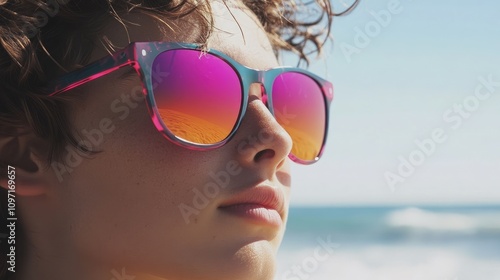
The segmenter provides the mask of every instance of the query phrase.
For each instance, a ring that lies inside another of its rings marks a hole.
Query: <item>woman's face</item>
[[[252,85],[248,107],[242,123],[234,138],[223,147],[208,151],[194,151],[177,146],[166,139],[156,129],[151,120],[142,96],[137,95],[136,87],[141,84],[137,75],[128,75],[127,69],[117,71],[81,87],[81,92],[67,93],[77,97],[71,108],[71,121],[76,132],[101,152],[86,158],[73,151],[51,166],[53,188],[48,189],[47,200],[55,208],[52,218],[46,218],[58,230],[52,235],[59,248],[57,254],[71,258],[104,264],[120,273],[124,268],[128,275],[138,275],[143,271],[169,279],[272,279],[275,265],[274,258],[284,233],[289,203],[290,175],[288,155],[292,146],[291,138],[275,120],[260,98],[260,85]],[[209,47],[223,52],[242,64],[252,68],[265,69],[278,66],[270,44],[262,28],[253,14],[241,8],[231,8],[232,16],[222,3],[213,3],[215,29],[209,40]],[[175,41],[192,42],[201,34],[197,28],[185,23],[172,24],[175,34],[170,31],[162,32],[160,26],[147,16],[134,14],[123,18],[134,23],[128,25],[130,41]],[[120,48],[126,46],[129,40],[121,24],[113,22],[103,30],[101,38],[109,39]],[[92,61],[107,54],[103,48],[97,48],[92,55]],[[110,271],[107,279],[114,277]]]

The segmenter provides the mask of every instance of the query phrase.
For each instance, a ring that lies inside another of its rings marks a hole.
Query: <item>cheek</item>
[[[65,177],[62,196],[66,216],[74,243],[78,250],[90,255],[98,251],[101,258],[118,260],[151,254],[148,249],[158,246],[166,249],[177,240],[185,240],[186,223],[179,209],[181,202],[189,206],[193,198],[192,188],[204,184],[208,160],[203,157],[203,153],[195,152],[178,147],[167,140],[154,128],[144,103],[138,103],[137,107],[130,110],[128,117],[122,120],[104,107],[99,111],[88,113],[84,110],[77,113],[76,127],[78,131],[86,131],[94,133],[81,133],[85,140],[103,138],[95,147],[99,152],[89,158],[84,158],[79,164],[74,166],[70,175]],[[95,124],[99,124],[104,118],[113,120],[114,129],[111,133],[97,132]]]
[[[97,153],[73,166],[71,174],[66,176],[58,189],[65,229],[75,252],[104,263],[133,264],[163,269],[168,273],[175,270],[190,275],[193,266],[202,271],[212,271],[214,275],[228,271],[232,273],[253,271],[255,267],[273,266],[272,257],[276,252],[282,237],[283,230],[270,242],[259,242],[242,247],[241,236],[246,234],[233,226],[219,222],[215,209],[217,201],[213,200],[188,225],[178,207],[182,204],[193,206],[194,188],[199,189],[213,180],[208,173],[223,170],[234,153],[227,147],[208,152],[191,151],[174,145],[156,130],[151,120],[144,101],[127,104],[114,97],[106,96],[104,92],[95,92],[87,102],[83,102],[74,113],[74,127],[86,140],[95,139]],[[103,119],[109,119],[114,129],[108,133],[99,127]],[[109,105],[128,107],[116,114]],[[285,187],[288,199],[289,187]],[[243,277],[235,277],[231,279],[243,279]]]

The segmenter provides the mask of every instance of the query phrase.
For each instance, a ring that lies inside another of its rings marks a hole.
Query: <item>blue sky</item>
[[[500,16],[500,1],[433,1],[427,0],[373,1],[365,0],[348,16],[335,18],[333,28],[334,43],[326,46],[324,58],[311,64],[311,70],[333,81],[335,88],[335,95],[330,122],[330,133],[325,154],[319,163],[311,166],[293,165],[294,175],[292,205],[389,204],[413,204],[500,203],[500,84]],[[434,148],[424,151],[415,142],[425,140],[434,141]],[[374,18],[373,13],[389,15],[383,22]],[[440,132],[437,143],[431,138],[436,129]],[[334,6],[341,10],[341,0],[334,0]],[[482,101],[474,94],[479,86],[481,95]],[[388,173],[396,176],[397,180],[387,180]],[[411,166],[400,167],[405,159]],[[481,79],[493,81],[489,83],[480,83]],[[346,51],[357,49],[353,54]],[[358,39],[365,36],[365,41]]]

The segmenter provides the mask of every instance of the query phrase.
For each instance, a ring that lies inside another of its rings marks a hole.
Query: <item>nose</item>
[[[266,96],[263,88],[261,84],[255,83],[250,86],[248,106],[244,117],[241,124],[232,141],[235,145],[237,154],[236,156],[241,165],[252,167],[260,167],[270,173],[266,175],[269,178],[283,165],[292,149],[292,140],[290,136],[280,124],[276,120],[269,110],[266,105]]]

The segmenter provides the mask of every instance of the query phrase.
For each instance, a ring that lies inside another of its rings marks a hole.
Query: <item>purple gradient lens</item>
[[[325,136],[326,120],[326,102],[322,91],[319,85],[311,78],[301,73],[293,72],[287,72],[279,75],[274,82],[272,90],[272,98],[275,116],[278,121],[290,135],[293,141],[292,154],[299,159],[306,161],[316,160],[322,148]]]
[[[216,56],[195,50],[178,49],[167,51],[158,55],[152,66],[153,72],[152,76],[154,98],[161,118],[169,131],[179,139],[198,144],[215,144],[222,141],[228,137],[235,126],[239,116],[242,102],[242,88],[240,80],[234,69],[226,62]]]

